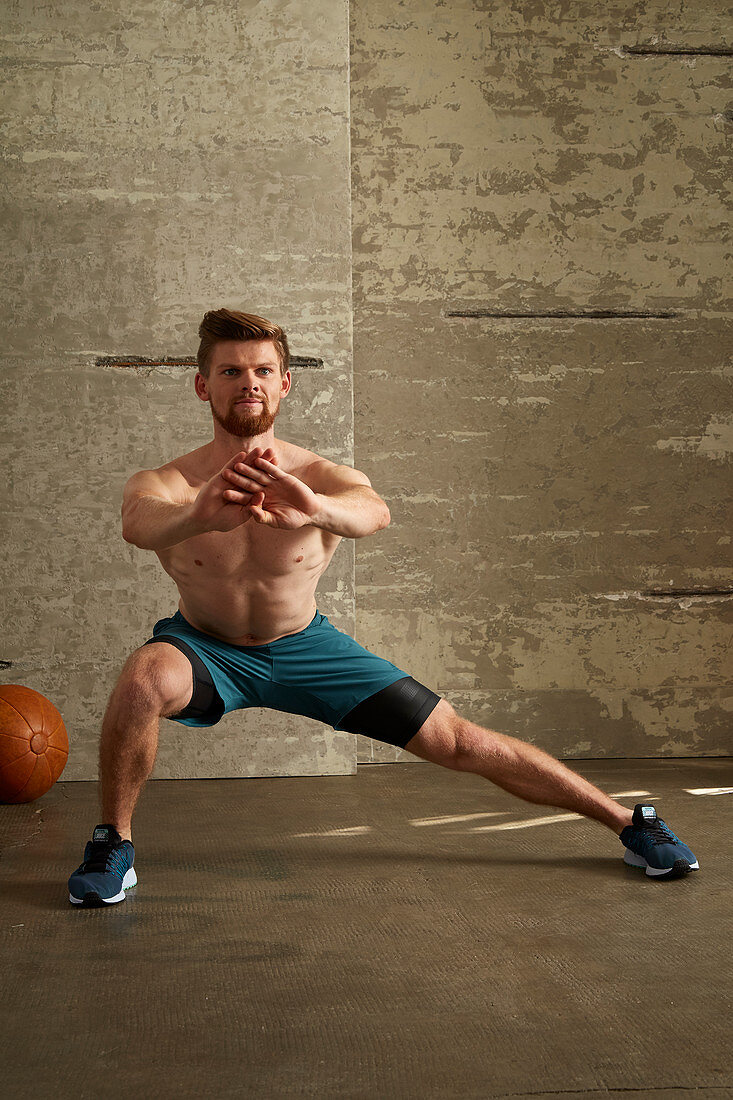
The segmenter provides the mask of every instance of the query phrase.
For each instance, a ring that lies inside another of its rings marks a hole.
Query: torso
[[[196,628],[234,645],[262,645],[306,628],[316,612],[315,589],[332,557],[341,537],[312,526],[291,530],[274,529],[251,520],[229,532],[209,532],[156,552],[163,567],[177,585],[180,594],[179,611]],[[165,477],[182,503],[194,500],[202,486],[222,467],[210,468],[206,446],[171,461],[156,472]],[[319,492],[319,473],[333,464],[311,452],[277,439],[275,449],[279,465]]]

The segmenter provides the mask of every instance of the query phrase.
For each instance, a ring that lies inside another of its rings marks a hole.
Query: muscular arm
[[[308,468],[303,480],[281,469],[265,459],[258,457],[249,465],[239,462],[226,477],[241,490],[251,493],[259,490],[264,498],[263,502],[251,506],[252,517],[258,523],[274,527],[293,529],[307,525],[319,527],[341,537],[358,538],[372,534],[390,524],[390,514],[386,503],[374,492],[366,475],[347,466],[340,466],[321,460]],[[233,492],[231,500],[238,500],[239,493]]]
[[[123,538],[142,549],[162,550],[178,544],[194,536],[209,532],[228,532],[252,519],[252,507],[263,499],[264,493],[254,487],[255,491],[230,494],[232,469],[237,463],[265,456],[271,460],[271,469],[278,473],[277,459],[272,449],[255,448],[248,453],[243,451],[236,453],[223,468],[198,489],[192,499],[190,486],[177,472],[165,467],[155,471],[146,470],[133,475],[125,486],[122,510]],[[237,497],[237,503],[232,502],[231,495]]]
[[[133,475],[125,486],[122,508],[122,534],[124,540],[142,549],[161,550],[172,546],[201,533],[203,529],[193,514],[193,503],[185,503],[176,500],[170,484],[155,471],[145,470]]]
[[[352,484],[328,492],[316,494],[319,502],[319,510],[311,519],[310,524],[346,538],[358,538],[370,535],[388,526],[391,518],[387,505],[371,487],[367,477],[347,467],[337,467],[336,470],[348,470],[350,475],[357,474],[365,479],[363,483],[353,485],[353,476],[342,477],[342,487],[345,480]]]

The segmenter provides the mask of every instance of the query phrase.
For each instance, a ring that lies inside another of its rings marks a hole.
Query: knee
[[[465,771],[476,772],[489,766],[495,766],[500,763],[505,764],[515,761],[517,757],[515,744],[511,738],[492,730],[481,727],[465,719],[459,719],[456,732],[455,769]]]
[[[193,691],[193,681],[191,667],[184,655],[175,649],[176,655],[182,659],[173,663],[161,645],[142,647],[133,653],[124,666],[113,695],[118,706],[127,710],[158,714],[175,713],[185,706]]]
[[[485,755],[487,751],[487,733],[466,719],[458,719],[456,728],[455,743],[454,766],[456,770],[470,771],[474,768],[477,760],[481,755]]]

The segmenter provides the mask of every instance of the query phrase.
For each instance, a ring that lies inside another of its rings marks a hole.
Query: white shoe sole
[[[623,859],[626,864],[634,867],[646,869],[646,875],[651,877],[670,876],[671,868],[655,868],[650,866],[644,858],[638,855],[629,849],[626,849]],[[699,862],[697,860],[693,864],[687,863],[687,866],[690,871],[699,869]]]
[[[69,893],[69,899],[72,904],[79,905],[83,905],[90,894],[97,898],[97,903],[106,904],[113,904],[125,900],[125,891],[131,888],[137,884],[137,876],[133,866],[126,873],[123,879],[121,891],[115,896],[108,898],[104,898],[92,891],[87,892],[83,898],[78,898]]]

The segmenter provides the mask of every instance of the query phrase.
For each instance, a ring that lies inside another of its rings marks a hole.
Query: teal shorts
[[[352,637],[336,629],[319,611],[305,629],[262,646],[242,646],[226,643],[194,627],[177,611],[172,617],[159,620],[146,644],[168,641],[188,657],[193,669],[193,695],[185,708],[170,719],[188,726],[205,727],[215,725],[226,713],[252,707],[261,707],[306,716],[340,730],[367,735],[401,747],[415,734],[441,698],[387,660],[362,647]]]

